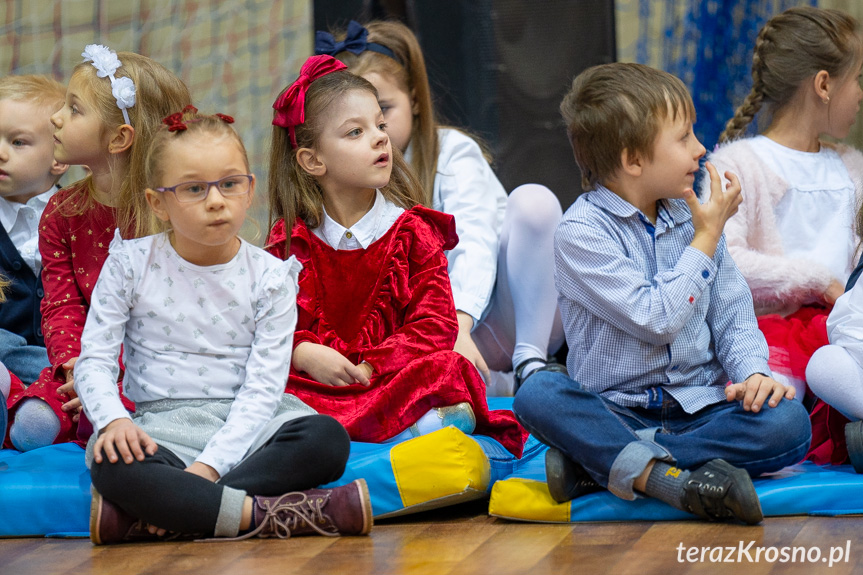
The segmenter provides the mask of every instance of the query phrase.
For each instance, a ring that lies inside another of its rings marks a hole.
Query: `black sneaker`
[[[565,502],[603,489],[604,488],[591,478],[581,465],[571,460],[561,450],[551,447],[546,451],[545,464],[548,488],[553,499],[559,503]]]
[[[845,425],[845,436],[847,449],[850,461],[856,473],[863,473],[863,421],[854,421]]]
[[[762,521],[763,515],[758,497],[749,474],[744,470],[733,466],[722,459],[715,459],[692,472],[684,487],[683,508],[689,512],[712,521],[724,521],[735,518],[747,524],[754,525]]]

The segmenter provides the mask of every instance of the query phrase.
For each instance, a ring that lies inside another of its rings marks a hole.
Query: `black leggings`
[[[105,457],[100,464],[93,462],[91,469],[92,484],[101,495],[135,517],[170,531],[191,534],[213,534],[219,514],[224,486],[246,491],[248,495],[278,496],[286,492],[310,489],[336,480],[343,474],[350,450],[350,439],[344,428],[334,418],[324,415],[311,415],[292,420],[282,425],[266,444],[226,474],[216,483],[184,471],[186,467],[182,460],[169,450],[160,446],[155,455],[146,455],[145,460],[127,464],[121,459],[112,464]]]

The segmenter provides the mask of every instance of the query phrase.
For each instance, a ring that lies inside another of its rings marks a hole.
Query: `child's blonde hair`
[[[206,134],[215,138],[226,137],[235,141],[242,155],[246,171],[250,173],[250,167],[247,151],[240,136],[233,127],[233,118],[220,114],[210,115],[200,114],[197,109],[190,105],[172,116],[175,121],[171,122],[166,118],[151,139],[145,153],[143,178],[146,187],[154,189],[167,183],[162,180],[164,167],[171,159],[165,156],[166,149],[171,142],[181,142],[199,134]],[[164,231],[170,227],[170,223],[156,219],[156,231]],[[179,122],[185,125],[183,129],[171,131],[169,127]]]
[[[48,76],[38,75],[11,75],[0,78],[0,100],[9,100],[25,102],[30,102],[50,110],[53,115],[64,103],[66,88],[58,81]]]
[[[863,44],[858,23],[853,17],[840,11],[802,6],[789,9],[769,20],[759,32],[754,49],[751,75],[753,83],[751,90],[728,123],[719,138],[720,142],[730,141],[742,136],[763,105],[772,113],[792,100],[803,82],[811,78],[821,70],[825,70],[834,78],[840,79],[863,60]],[[846,81],[857,81],[851,77]]]
[[[411,164],[426,193],[426,204],[430,204],[437,167],[439,151],[438,128],[423,53],[414,33],[406,25],[393,21],[372,21],[365,26],[368,31],[367,41],[383,45],[392,51],[396,59],[377,52],[365,51],[357,55],[350,52],[342,52],[335,56],[348,66],[351,72],[360,76],[370,73],[379,73],[393,79],[399,88],[411,96],[416,106],[410,143],[412,155]],[[342,39],[346,33],[342,32],[334,35]]]
[[[582,188],[589,191],[597,184],[614,177],[621,165],[621,155],[624,150],[642,155],[649,160],[653,157],[653,145],[664,121],[670,117],[675,120],[680,115],[695,122],[695,107],[688,91],[680,79],[666,72],[637,63],[612,63],[590,67],[577,76],[560,106],[576,161],[582,173]]]
[[[117,52],[121,65],[114,74],[116,78],[130,77],[135,86],[136,96],[135,105],[127,109],[135,135],[130,150],[127,171],[123,178],[118,198],[118,226],[125,237],[139,237],[151,234],[158,230],[157,221],[148,208],[144,192],[146,186],[145,159],[150,142],[166,116],[191,104],[191,97],[185,84],[162,65],[147,57],[129,52]],[[112,93],[110,78],[98,78],[96,69],[91,62],[82,62],[73,69],[73,76],[78,75],[89,89],[89,94],[103,123],[103,133],[125,123],[123,116]],[[93,187],[91,175],[85,179],[86,198],[71,196],[68,202],[74,213],[83,213],[93,202]]]
[[[300,166],[297,159],[297,150],[293,149],[288,128],[273,126],[270,158],[268,190],[270,217],[270,228],[280,219],[284,220],[287,233],[286,254],[289,247],[290,229],[298,216],[313,230],[321,224],[323,216],[323,192],[317,180]],[[322,123],[330,107],[348,93],[355,90],[364,91],[377,98],[377,93],[373,85],[366,80],[345,70],[328,73],[316,79],[310,84],[305,96],[305,122],[295,126],[297,148],[316,148]],[[401,152],[393,147],[393,166],[389,183],[380,190],[389,201],[406,209],[425,203],[422,187],[404,160]]]

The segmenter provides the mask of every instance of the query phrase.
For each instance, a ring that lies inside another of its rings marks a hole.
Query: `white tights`
[[[547,187],[536,184],[518,186],[509,196],[500,241],[495,293],[487,317],[474,329],[472,336],[490,369],[507,372],[529,358],[545,358],[559,349],[565,339],[557,303],[557,293],[554,283],[554,235],[562,214],[559,201]]]
[[[825,402],[838,410],[851,420],[863,420],[863,368],[848,352],[845,348],[835,345],[828,345],[818,349],[811,358],[806,369],[806,377],[808,385],[814,394]]]

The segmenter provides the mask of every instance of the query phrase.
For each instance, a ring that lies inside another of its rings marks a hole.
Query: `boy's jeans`
[[[811,439],[811,428],[807,412],[800,402],[783,400],[774,408],[764,405],[759,413],[745,412],[741,402],[722,402],[708,406],[690,415],[665,391],[662,406],[655,409],[623,407],[581,388],[577,382],[560,373],[539,372],[532,375],[519,390],[514,401],[513,410],[526,429],[543,442],[559,449],[582,466],[599,483],[621,498],[631,500],[636,497],[631,486],[653,458],[666,461],[684,469],[694,469],[716,457],[745,469],[753,476],[777,470],[800,461],[808,450]]]
[[[28,345],[25,338],[7,330],[0,328],[0,363],[4,364],[6,368],[20,378],[24,384],[29,385],[38,379],[41,371],[50,365],[46,348],[38,346]]]

